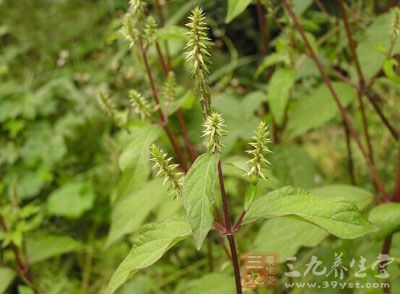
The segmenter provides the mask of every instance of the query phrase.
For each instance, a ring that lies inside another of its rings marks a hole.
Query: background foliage
[[[145,123],[132,113],[128,91],[135,88],[149,98],[150,91],[142,63],[125,41],[120,29],[129,1],[25,0],[0,0],[0,211],[9,232],[0,231],[1,250],[0,293],[29,293],[29,288],[13,266],[16,261],[10,245],[22,248],[34,283],[41,293],[104,293],[112,275],[132,247],[141,231],[148,230],[155,235],[168,232],[168,228],[145,224],[164,220],[182,210],[179,201],[169,196],[161,180],[155,179],[148,159],[150,144],[157,139],[172,154],[167,138],[159,127]],[[350,144],[355,179],[349,177],[349,155],[342,119],[317,69],[305,52],[304,45],[279,1],[266,1],[268,40],[267,56],[262,53],[255,1],[235,1],[169,0],[164,8],[167,26],[159,31],[158,41],[167,41],[178,83],[176,103],[183,109],[190,136],[197,150],[204,150],[201,130],[203,121],[200,106],[192,89],[192,80],[182,51],[187,40],[183,24],[192,8],[200,4],[206,12],[212,46],[211,82],[214,108],[225,117],[227,135],[222,139],[225,182],[232,213],[236,218],[240,213],[246,180],[237,164],[244,159],[244,151],[260,119],[277,126],[278,132],[269,159],[271,166],[259,188],[259,195],[284,186],[292,185],[309,190],[319,197],[343,196],[353,202],[382,231],[352,240],[341,240],[310,224],[286,218],[274,219],[246,226],[237,236],[240,253],[251,251],[278,252],[282,262],[288,257],[298,255],[299,267],[307,263],[311,255],[317,255],[329,264],[335,251],[345,251],[347,260],[362,255],[373,261],[381,250],[383,237],[400,230],[399,207],[373,209],[373,197],[378,194],[361,155],[352,140]],[[374,79],[373,88],[379,95],[378,103],[383,113],[397,129],[400,125],[399,97],[400,91],[399,63],[400,41],[395,42],[390,58],[386,55],[391,45],[391,24],[394,17],[396,1],[349,1],[348,7],[361,67],[367,80]],[[212,231],[213,263],[208,261],[206,244],[195,252],[193,239],[186,239],[172,249],[154,266],[138,273],[120,289],[120,293],[234,293],[231,265],[218,245],[217,234]],[[326,10],[322,10],[314,1],[293,1],[294,8],[314,49],[326,67],[336,70],[329,73],[334,81],[334,87],[360,133],[363,127],[355,89],[346,80],[358,82],[342,21],[334,1],[319,1]],[[393,190],[398,143],[384,126],[371,104],[365,102],[375,164],[389,192]],[[394,294],[400,289],[400,241],[398,233],[393,235],[391,255],[399,258],[389,267]],[[112,119],[101,110],[96,99],[98,91],[103,91],[115,101],[118,117]],[[161,89],[164,80],[156,52],[152,49],[149,53],[152,70]],[[189,228],[175,220],[179,229],[179,238],[165,241],[168,248],[191,233]],[[179,120],[173,114],[170,119],[173,130],[180,135]],[[121,120],[129,131],[120,127]]]

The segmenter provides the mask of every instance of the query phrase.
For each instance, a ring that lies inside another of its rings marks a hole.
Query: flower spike
[[[207,65],[209,62],[210,53],[208,51],[210,40],[207,35],[207,28],[205,20],[205,16],[202,9],[196,6],[189,17],[189,21],[186,25],[190,31],[188,32],[189,40],[186,46],[186,61],[191,62],[192,64],[192,75],[195,79],[195,88],[197,93],[200,97],[200,100],[204,116],[207,116],[210,112],[211,107],[209,81],[209,77],[210,73]]]
[[[163,184],[168,183],[168,191],[172,193],[175,198],[182,194],[183,186],[183,174],[177,171],[178,164],[171,163],[172,157],[168,158],[166,153],[164,153],[157,145],[153,144],[150,146],[151,160],[154,162],[153,167],[158,170],[156,177],[157,176],[164,176],[164,180]]]
[[[204,128],[203,133],[203,137],[207,136],[209,138],[208,141],[207,146],[210,152],[213,153],[220,153],[223,145],[220,141],[221,137],[226,133],[223,128],[225,127],[224,120],[221,114],[215,112],[213,113],[207,117],[205,122],[203,125]]]
[[[147,118],[150,118],[153,111],[153,108],[151,104],[138,92],[132,89],[129,93],[130,98],[132,107],[134,108],[135,113],[137,113],[141,118],[143,120]]]
[[[265,158],[267,153],[271,153],[270,149],[268,148],[268,144],[272,142],[269,138],[269,131],[267,126],[264,122],[260,122],[253,138],[253,141],[249,145],[254,149],[245,151],[252,156],[252,159],[247,162],[250,166],[250,171],[246,175],[250,177],[254,181],[261,177],[261,178],[265,179],[265,175],[263,174],[262,170],[266,165],[271,163]]]

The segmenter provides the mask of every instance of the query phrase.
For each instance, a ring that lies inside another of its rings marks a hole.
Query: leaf
[[[226,23],[229,23],[235,18],[243,12],[252,1],[253,0],[228,0],[228,9],[227,14],[225,20]]]
[[[217,164],[219,157],[213,154],[207,153],[198,157],[188,172],[185,178],[182,197],[187,216],[192,229],[196,248],[199,250],[211,227],[213,220],[214,187],[215,187],[217,176]]]
[[[174,291],[177,294],[205,294],[203,293],[212,294],[230,294],[235,293],[234,278],[225,274],[221,273],[211,273],[203,276],[201,278],[189,281]]]
[[[267,100],[271,108],[272,114],[276,122],[280,125],[283,123],[285,110],[286,109],[289,98],[290,91],[295,81],[295,70],[288,68],[283,68],[274,72],[268,85],[268,91]]]
[[[132,249],[126,258],[122,262],[114,273],[109,283],[107,290],[109,294],[113,293],[124,283],[136,273],[136,272],[153,264],[161,258],[165,252],[169,250],[171,247],[191,234],[190,226],[186,221],[178,219],[173,219],[160,223],[152,223],[144,226],[136,239],[133,243]]]
[[[373,194],[369,191],[355,186],[339,184],[333,185],[327,185],[309,190],[314,195],[324,197],[344,197],[355,204],[359,210],[365,209],[369,204],[373,203]]]
[[[376,75],[381,68],[386,58],[386,54],[390,47],[391,41],[391,30],[390,30],[394,12],[394,8],[390,12],[377,16],[371,25],[366,29],[363,40],[359,42],[356,50],[363,73],[367,80]],[[393,54],[400,53],[400,42],[397,41],[397,43],[393,50]]]
[[[142,170],[143,169],[148,170],[149,154],[149,148],[152,143],[162,134],[162,130],[159,126],[155,125],[151,125],[139,129],[132,134],[132,140],[124,150],[121,155],[119,159],[119,165],[122,171],[134,168],[138,170]]]
[[[374,236],[380,239],[385,237],[396,232],[400,231],[400,203],[385,203],[375,207],[370,211],[368,219],[372,223],[376,225],[380,229]]]
[[[117,202],[112,212],[110,232],[107,239],[106,246],[107,247],[125,235],[133,232],[138,229],[150,212],[158,206],[161,202],[169,197],[166,189],[163,187],[161,178],[146,183],[143,187],[138,190],[135,190]]]
[[[259,118],[254,115],[255,111],[259,108],[260,104],[265,100],[265,94],[259,90],[248,94],[242,98],[237,97],[232,93],[225,93],[217,97],[213,102],[215,109],[222,114],[226,123],[226,127],[227,135],[223,137],[222,142],[228,148],[232,148],[235,142],[239,139],[246,141],[248,141],[253,137],[253,132],[248,130],[255,130],[259,122]]]
[[[314,1],[310,0],[292,0],[293,9],[296,14],[299,15],[303,14],[312,3]]]
[[[27,254],[30,265],[47,259],[67,253],[80,250],[83,248],[82,243],[67,236],[45,235],[38,235],[40,236],[28,237],[27,242]]]
[[[374,231],[376,229],[363,218],[360,212],[354,204],[350,203],[347,199],[342,197],[326,198],[317,197],[302,189],[288,186],[271,192],[255,200],[245,216],[244,223],[248,223],[261,218],[270,218],[286,216],[291,216],[313,224],[342,239],[352,239]]]
[[[16,273],[12,270],[8,268],[0,266],[0,293],[5,293],[5,292],[9,286],[10,286],[16,275]]]
[[[251,249],[252,252],[275,252],[279,257],[279,262],[285,262],[288,257],[294,256],[301,247],[313,247],[319,244],[322,240],[328,236],[328,233],[324,230],[311,224],[297,220],[285,217],[281,218],[271,219],[264,223],[258,232],[257,236]]]
[[[281,63],[287,63],[289,62],[289,58],[287,54],[281,53],[272,53],[263,58],[263,59],[259,66],[257,68],[255,74],[254,73],[255,78],[258,78],[262,72],[263,72],[269,67],[276,64]]]
[[[95,198],[95,196],[92,184],[89,182],[78,182],[67,184],[56,190],[50,195],[47,201],[47,210],[50,215],[60,216],[72,219],[76,219],[82,216],[84,213],[92,208]]]
[[[150,125],[134,130],[132,134],[132,139],[122,153],[119,159],[119,166],[123,172],[118,184],[118,186],[115,197],[117,199],[122,198],[141,187],[148,179],[150,172],[150,145],[161,136],[162,130],[158,125]]]
[[[314,187],[317,174],[316,166],[307,151],[300,147],[295,145],[280,145],[273,148],[273,152],[270,156],[271,166],[272,173],[276,176],[283,185],[292,185],[307,188]]]
[[[183,27],[177,26],[166,26],[168,27],[163,27],[158,29],[155,34],[155,37],[157,41],[162,41],[174,39],[179,39],[184,41],[188,41],[187,29]]]
[[[305,133],[311,129],[321,126],[336,116],[339,112],[339,111],[327,87],[323,84],[321,85],[309,95],[306,96],[299,99],[297,106],[289,112],[288,132],[290,138],[294,138]],[[343,106],[345,107],[355,98],[355,92],[352,87],[341,82],[334,82],[333,86],[338,95]]]

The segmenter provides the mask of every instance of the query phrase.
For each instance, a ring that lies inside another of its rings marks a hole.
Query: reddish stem
[[[324,82],[327,86],[339,110],[342,117],[348,128],[350,133],[354,139],[363,156],[370,171],[373,179],[379,191],[385,200],[388,199],[388,194],[387,194],[383,183],[378,174],[375,166],[373,162],[372,162],[368,153],[362,144],[359,135],[354,127],[350,118],[340,100],[328,76],[327,75],[323,66],[313,49],[300,23],[291,6],[287,0],[283,0],[283,4],[286,8],[290,15],[297,30],[300,34],[306,47],[309,52],[312,59],[321,73],[322,78]]]
[[[221,194],[223,210],[224,222],[230,249],[234,270],[235,281],[236,287],[236,294],[242,294],[241,281],[239,263],[234,234],[232,231],[232,226],[229,211],[227,198],[225,190],[224,183],[221,161],[219,159],[218,164],[218,175]]]
[[[349,45],[351,56],[356,68],[357,73],[359,80],[359,86],[357,92],[358,101],[362,119],[363,130],[365,138],[367,145],[369,155],[372,162],[373,162],[373,151],[370,137],[368,129],[368,125],[367,120],[363,98],[363,91],[365,87],[365,80],[359,61],[356,51],[355,43],[353,39],[352,34],[346,12],[342,0],[338,0],[338,4],[340,12],[343,18],[345,30]]]
[[[186,164],[185,159],[181,150],[174,135],[170,129],[168,125],[168,118],[162,110],[159,100],[154,80],[151,69],[148,62],[146,51],[145,51],[141,45],[141,52],[146,71],[149,81],[152,93],[153,100],[157,107],[162,126],[167,134],[176,155],[179,161],[180,166],[185,173],[188,171],[187,165]]]

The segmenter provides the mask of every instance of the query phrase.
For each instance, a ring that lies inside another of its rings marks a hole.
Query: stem
[[[400,202],[400,146],[398,146],[397,161],[396,170],[396,174],[394,187],[393,194],[393,198],[392,198],[394,202]]]
[[[234,235],[232,231],[231,218],[230,220],[229,212],[228,203],[225,191],[223,175],[221,162],[219,159],[218,164],[218,175],[221,193],[222,204],[223,208],[223,212],[225,228],[228,234],[227,236],[231,253],[232,260],[234,269],[235,280],[236,286],[236,294],[242,294],[241,281],[239,263],[236,247]]]
[[[179,108],[177,112],[178,120],[180,124],[182,130],[183,136],[190,159],[192,163],[194,162],[197,157],[197,153],[190,138],[186,122],[181,108]],[[165,62],[165,59],[159,46],[156,42],[156,47],[158,56],[162,65],[164,75],[167,79],[170,69],[169,64]],[[158,3],[158,1],[155,2]]]
[[[356,51],[356,47],[353,38],[346,12],[343,4],[343,0],[338,0],[338,4],[340,12],[343,18],[345,30],[349,45],[352,58],[356,68],[357,73],[359,80],[359,87],[357,91],[357,95],[359,103],[360,113],[361,111],[363,130],[364,134],[367,145],[369,155],[372,162],[373,162],[373,153],[371,141],[368,129],[368,125],[365,111],[365,107],[362,95],[363,91],[365,87],[365,80],[359,61]]]
[[[332,85],[331,81],[327,75],[324,68],[322,64],[316,55],[300,23],[291,6],[287,0],[282,0],[283,4],[288,11],[292,19],[297,30],[300,34],[306,47],[309,52],[312,59],[316,65],[320,72],[323,80],[327,86],[337,106],[344,121],[348,128],[351,135],[355,141],[362,154],[367,165],[371,173],[373,179],[376,185],[378,190],[385,200],[389,199],[387,194],[383,183],[378,174],[375,166],[361,142],[359,135],[354,127],[350,118],[344,107],[341,102],[335,90]]]
[[[265,13],[264,8],[261,2],[261,0],[257,0],[257,17],[259,32],[261,51],[264,56],[268,56],[267,38],[267,34],[265,18],[264,13]],[[273,143],[276,144],[279,142],[279,127],[275,121],[273,117],[272,118],[272,133]],[[270,73],[267,69],[265,72],[265,78],[267,82],[270,76]]]
[[[391,245],[392,243],[392,239],[393,235],[390,235],[386,238],[385,239],[382,247],[381,254],[389,254],[390,252]],[[383,289],[384,293],[390,293],[390,287],[385,288]],[[384,269],[387,267],[385,266],[384,265],[382,269]],[[381,262],[379,266],[381,266],[382,263]]]
[[[379,106],[378,103],[379,95],[375,92],[373,90],[369,89],[368,91],[367,89],[366,95],[368,99],[381,119],[382,121],[396,141],[400,139],[400,134],[398,130],[391,124],[388,118],[386,118]]]
[[[34,292],[35,293],[39,293],[37,289],[32,280],[29,269],[29,265],[26,260],[24,260],[20,251],[18,247],[13,243],[11,243],[10,246],[15,258],[17,266],[17,271],[21,278]],[[0,225],[2,228],[4,232],[8,232],[8,228],[3,217],[0,214]]]
[[[155,0],[157,14],[158,14],[160,22],[160,26],[164,28],[165,20],[161,5],[160,6],[159,0]],[[169,68],[171,65],[171,60],[169,48],[168,41],[165,41],[164,44],[166,52],[167,57],[167,61],[166,63]]]
[[[188,170],[182,151],[179,146],[175,137],[168,125],[168,119],[162,110],[160,106],[159,100],[152,72],[149,65],[146,52],[142,46],[140,46],[140,49],[148,78],[151,88],[153,100],[157,107],[161,122],[161,124],[167,134],[176,155],[180,163],[182,170],[186,173]]]
[[[345,123],[343,123],[346,139],[346,144],[348,156],[348,168],[350,180],[350,182],[353,186],[354,185],[356,184],[354,172],[354,168],[352,152],[350,137],[350,135],[347,127]]]

